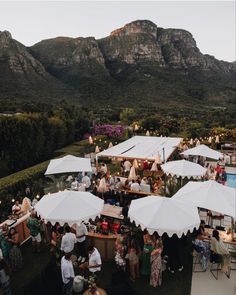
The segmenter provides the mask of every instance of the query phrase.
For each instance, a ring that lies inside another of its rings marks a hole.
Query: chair
[[[220,255],[212,251],[211,252],[210,258],[211,266],[210,271],[213,276],[216,280],[218,280],[218,276],[219,272],[221,269],[221,265],[223,257]],[[215,265],[216,267],[216,268],[214,267]]]
[[[202,269],[202,262],[201,264],[202,254],[201,249],[195,245],[194,246],[194,242],[193,245],[194,249],[192,254],[193,256],[193,270],[191,271],[196,272],[204,272],[206,271]],[[200,265],[201,266],[201,270],[196,270],[197,265]]]
[[[230,256],[231,270],[236,270],[236,248],[235,246],[231,246],[230,244],[229,250],[228,248]],[[235,267],[232,267],[232,265],[235,265]]]

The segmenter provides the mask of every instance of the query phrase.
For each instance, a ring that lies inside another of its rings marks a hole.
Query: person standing
[[[141,270],[141,274],[144,275],[150,275],[151,269],[150,256],[152,252],[154,247],[154,243],[152,238],[148,232],[143,236],[144,244],[142,258]]]
[[[71,253],[67,253],[62,257],[61,262],[61,270],[63,285],[62,295],[70,295],[72,294],[73,284],[74,277],[75,277],[73,265],[71,259],[72,253],[70,252]]]
[[[3,258],[8,265],[9,263],[10,257],[9,259],[10,251],[10,245],[8,241],[8,228],[7,224],[4,224],[2,228],[2,232],[0,232],[0,247],[2,251],[2,254]]]
[[[35,212],[32,211],[30,216],[27,221],[27,226],[29,229],[32,240],[32,244],[34,252],[40,252],[40,247],[42,239],[41,237],[40,230],[40,223],[36,216]]]
[[[71,253],[74,249],[74,245],[76,244],[77,240],[76,241],[76,236],[75,234],[71,232],[71,230],[70,226],[67,225],[65,228],[65,233],[63,237],[62,236],[61,246],[61,250],[65,253]]]
[[[87,228],[84,223],[79,224],[81,225],[76,225],[76,230],[77,246],[79,254],[79,258],[78,259],[79,262],[84,263],[84,262],[86,258],[86,236],[88,233]]]
[[[172,273],[174,274],[177,269],[180,273],[183,269],[183,247],[181,239],[175,233],[171,238],[167,237],[166,242],[167,251],[168,259],[168,270]]]
[[[22,255],[19,246],[19,235],[16,230],[15,228],[11,228],[8,235],[8,242],[9,242],[11,246],[10,251],[10,262],[12,270],[13,271],[17,271],[17,270],[22,268],[23,262]]]
[[[87,172],[85,172],[83,177],[82,180],[83,185],[84,184],[86,191],[90,188],[91,184],[91,181],[89,177]]]
[[[138,278],[139,278],[139,255],[140,251],[136,241],[133,239],[132,239],[129,246],[127,255],[129,263],[130,274],[130,278],[133,282],[134,281]]]
[[[157,239],[155,246],[152,252],[151,253],[151,258],[150,256],[151,262],[151,270],[150,281],[150,285],[154,287],[160,286],[162,282],[162,262],[161,255],[163,247],[161,239]]]
[[[101,257],[99,251],[94,246],[90,246],[88,247],[89,259],[87,267],[90,273],[98,275],[100,273],[102,264]]]

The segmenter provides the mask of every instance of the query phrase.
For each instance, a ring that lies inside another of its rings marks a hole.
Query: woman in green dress
[[[150,275],[151,271],[150,255],[154,248],[154,243],[152,237],[149,233],[145,233],[143,239],[144,237],[144,244],[142,257],[141,262],[141,274],[144,275]]]

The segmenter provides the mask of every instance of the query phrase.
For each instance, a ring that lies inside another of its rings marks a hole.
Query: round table
[[[104,289],[100,288],[97,288],[98,294],[101,295],[107,295],[107,294]],[[84,295],[92,295],[92,293],[88,290],[90,289],[86,290],[83,294]]]

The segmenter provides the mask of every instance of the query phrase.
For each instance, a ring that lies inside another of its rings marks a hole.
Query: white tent
[[[203,177],[206,173],[207,169],[202,167],[201,165],[188,161],[184,160],[171,161],[161,165],[162,170],[166,173],[165,174],[173,176],[182,177],[182,178],[186,177],[190,178],[191,177],[195,178],[199,178]]]
[[[175,194],[172,198],[180,200],[191,203],[199,207],[218,212],[232,217],[236,217],[236,189],[228,187],[218,183],[213,180],[209,180],[204,182],[194,182],[190,181]]]
[[[88,192],[82,192],[68,191],[67,190],[60,192],[46,195],[35,205],[35,209],[38,215],[46,222],[50,222],[54,225],[57,221],[62,225],[67,222],[70,226],[76,223],[79,224],[83,221],[87,221],[91,218],[94,219],[99,216],[103,209],[104,201]]]
[[[209,158],[218,160],[219,159],[224,156],[223,155],[223,154],[219,152],[214,150],[203,144],[202,144],[187,150],[181,153],[182,154],[186,156],[192,155],[193,156],[200,156],[207,157]]]
[[[135,136],[121,143],[101,152],[96,155],[99,157],[112,157],[121,158],[138,159],[154,161],[159,152],[162,161],[166,161],[178,146],[182,140],[182,138],[161,137],[145,136]]]
[[[185,234],[189,231],[193,231],[195,228],[199,228],[200,220],[197,208],[190,203],[184,203],[180,201],[169,198],[157,196],[151,196],[135,200],[132,201],[129,210],[128,215],[131,221],[131,222],[135,222],[137,226],[140,225],[142,230],[147,229],[150,234],[152,234],[156,231],[161,237],[166,232],[170,238],[174,234],[180,237]]]
[[[81,172],[91,172],[92,170],[91,163],[89,158],[83,158],[77,157],[70,155],[68,155],[61,158],[55,159],[50,161],[50,162],[45,173],[45,175],[57,174],[62,173]]]

